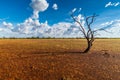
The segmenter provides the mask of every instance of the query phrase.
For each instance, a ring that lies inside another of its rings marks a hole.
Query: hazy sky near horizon
[[[11,35],[8,33],[12,33],[12,36],[19,34],[24,35],[21,33],[27,34],[34,34],[38,35],[42,34],[43,35],[42,29],[39,28],[39,31],[34,27],[39,26],[40,26],[44,24],[44,26],[46,25],[50,27],[53,27],[54,25],[61,26],[64,24],[68,26],[72,26],[71,25],[73,22],[73,21],[70,16],[70,11],[74,10],[72,9],[76,10],[76,14],[80,15],[79,14],[87,16],[91,15],[94,13],[98,14],[99,15],[96,19],[94,26],[104,24],[105,22],[109,24],[111,23],[112,25],[112,21],[118,21],[120,18],[120,0],[0,0],[0,11],[1,9],[0,16],[0,22],[1,28],[0,26],[1,36],[6,36]],[[49,29],[49,32],[52,31],[51,34],[53,33],[53,29]],[[44,32],[47,32],[47,30],[45,29],[46,31]],[[58,24],[61,23],[62,25]],[[32,32],[30,31],[35,30]],[[7,27],[7,29],[4,28]],[[69,23],[70,25],[68,25]],[[14,33],[15,31],[15,35]],[[31,35],[33,36],[35,35]]]

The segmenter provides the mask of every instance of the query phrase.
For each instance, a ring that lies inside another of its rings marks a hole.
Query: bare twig
[[[71,15],[72,19],[77,23],[78,23],[80,27],[79,28],[79,29],[82,33],[87,41],[87,47],[84,52],[85,53],[89,51],[90,50],[95,39],[95,37],[94,37],[96,32],[99,31],[103,30],[104,31],[108,32],[107,30],[106,29],[105,31],[106,27],[103,27],[96,30],[92,30],[91,25],[94,23],[95,19],[98,15],[94,14],[91,16],[89,16],[85,18],[85,23],[87,28],[86,30],[85,25],[82,25],[81,21],[78,21],[74,16],[74,12],[72,12]],[[109,33],[110,33],[111,32],[109,32]]]

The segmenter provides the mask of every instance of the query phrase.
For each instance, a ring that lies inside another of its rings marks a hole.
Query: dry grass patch
[[[119,80],[120,78],[119,73],[120,75],[120,39],[97,39],[94,44],[94,45],[91,50],[88,54],[81,54],[76,52],[84,51],[82,50],[85,49],[86,44],[84,39],[1,39],[0,42],[0,67],[1,65],[0,72],[0,80]],[[108,50],[107,53],[101,50]]]

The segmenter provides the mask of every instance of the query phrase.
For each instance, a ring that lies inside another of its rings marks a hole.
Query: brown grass
[[[120,80],[120,39],[97,39],[94,44],[94,45],[91,50],[88,54],[84,54],[78,53],[84,50],[86,46],[85,40],[81,39],[1,39],[0,42],[0,80]],[[106,50],[108,51],[103,51]]]

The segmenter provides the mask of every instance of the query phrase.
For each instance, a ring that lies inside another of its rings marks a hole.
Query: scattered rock
[[[103,56],[109,58],[110,56],[110,54],[108,53],[104,53]]]
[[[100,50],[103,52],[103,56],[109,58],[110,57],[110,53],[109,55],[108,50]]]

